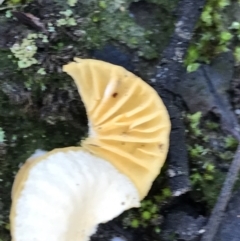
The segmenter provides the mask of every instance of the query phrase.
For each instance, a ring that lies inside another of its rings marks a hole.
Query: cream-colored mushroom
[[[41,153],[30,158],[21,168],[16,177],[12,192],[12,205],[10,218],[12,241],[85,241],[95,232],[98,224],[109,221],[131,207],[139,207],[141,201],[147,194],[154,180],[160,172],[167,155],[169,143],[170,122],[168,113],[162,101],[155,90],[138,77],[119,66],[96,60],[75,58],[76,62],[69,63],[62,68],[74,79],[83,102],[85,106],[89,123],[89,136],[81,142],[81,147],[72,147],[56,149],[47,153]]]

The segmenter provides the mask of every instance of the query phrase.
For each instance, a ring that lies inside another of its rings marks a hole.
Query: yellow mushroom
[[[12,241],[85,241],[95,232],[98,224],[109,221],[131,207],[139,207],[141,201],[147,194],[155,178],[159,174],[167,155],[169,144],[170,121],[166,108],[155,90],[138,77],[121,67],[97,60],[76,58],[75,61],[64,66],[63,70],[73,78],[86,109],[89,125],[89,136],[81,142],[81,147],[60,148],[28,159],[16,176],[12,192],[12,204],[10,218]]]
[[[117,66],[101,61],[89,59],[81,59],[75,58],[76,61],[64,66],[63,71],[67,72],[74,80],[78,88],[79,93],[85,106],[89,122],[89,136],[86,140],[82,141],[82,147],[98,156],[110,162],[119,170],[131,179],[138,189],[141,198],[145,197],[149,190],[153,181],[159,173],[161,168],[165,161],[169,145],[170,122],[168,113],[162,101],[155,90],[138,77],[121,67]]]

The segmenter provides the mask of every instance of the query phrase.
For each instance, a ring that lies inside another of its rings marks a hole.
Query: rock
[[[93,235],[91,237],[90,241],[129,241],[140,240],[136,238],[137,237],[133,234],[133,230],[124,229],[116,219],[114,219],[107,223],[101,224],[99,226],[96,233]]]
[[[215,108],[221,108],[221,104],[219,99],[220,95],[224,100],[224,102],[228,102],[228,98],[227,93],[230,88],[230,82],[232,78],[233,74],[234,65],[233,61],[233,57],[231,53],[224,53],[224,54],[215,59],[212,63],[212,65],[202,65],[197,71],[186,74],[183,79],[179,82],[176,87],[177,91],[182,97],[190,111],[193,112],[201,111],[204,115],[211,111]]]
[[[211,65],[202,65],[197,71],[190,73],[186,74],[184,78],[176,85],[176,92],[180,94],[190,111],[194,113],[199,111],[202,112],[203,116],[211,112],[213,113],[221,119],[221,123],[222,129],[232,134],[235,138],[240,139],[239,131],[240,131],[236,117],[233,112],[228,92],[229,92],[230,88],[230,83],[233,77],[234,64],[232,52],[227,52],[229,53],[224,53],[219,56],[213,61]]]
[[[132,72],[133,72],[134,68],[134,67],[131,60],[132,58],[129,54],[125,53],[116,47],[112,45],[107,45],[100,49],[96,50],[92,50],[91,53],[92,57],[93,57],[99,60],[105,61],[113,64],[121,66]]]
[[[199,215],[194,215],[189,213],[183,209],[175,210],[173,209],[166,217],[164,224],[163,231],[160,240],[162,241],[166,241],[173,240],[169,238],[171,237],[178,238],[175,240],[188,241],[194,241],[198,240],[201,234],[203,226],[205,225],[206,220],[203,216]],[[191,209],[191,207],[188,208]]]

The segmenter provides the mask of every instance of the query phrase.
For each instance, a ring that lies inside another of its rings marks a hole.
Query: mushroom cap
[[[63,71],[70,75],[74,80],[76,84],[80,95],[85,106],[89,124],[89,136],[81,142],[81,146],[86,150],[111,163],[122,173],[129,177],[137,188],[141,199],[145,197],[152,185],[152,183],[159,173],[165,161],[168,152],[169,144],[169,136],[171,127],[170,120],[167,110],[157,92],[140,78],[122,67],[98,60],[74,58],[75,61],[63,66]]]
[[[79,147],[69,147],[65,148],[56,149],[40,156],[34,156],[28,160],[21,168],[16,177],[12,191],[12,204],[10,218],[12,241],[33,241],[87,241],[91,235],[95,232],[98,224],[106,222],[117,216],[129,208],[136,207],[140,205],[138,192],[135,186],[126,176],[121,173],[110,163],[100,158],[93,155]]]
[[[76,61],[63,66],[63,70],[73,77],[86,108],[89,124],[89,136],[81,143],[83,147],[72,147],[56,149],[47,153],[38,151],[22,166],[15,179],[12,191],[12,204],[10,218],[12,241],[69,241],[87,241],[96,230],[98,224],[109,221],[131,207],[139,207],[141,199],[146,196],[154,180],[159,173],[167,155],[169,143],[170,122],[168,113],[161,99],[155,90],[138,77],[121,67],[101,61],[87,59],[83,60],[75,58]]]

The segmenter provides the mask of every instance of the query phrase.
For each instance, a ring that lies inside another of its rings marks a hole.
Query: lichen
[[[76,20],[72,17],[73,13],[72,10],[68,9],[65,11],[60,11],[60,14],[64,16],[62,17],[64,18],[58,19],[56,24],[58,27],[63,26],[75,26],[77,25]]]
[[[18,59],[17,63],[19,68],[27,68],[34,64],[36,64],[38,63],[34,56],[36,54],[37,50],[37,48],[34,42],[34,40],[28,37],[26,39],[22,39],[24,40],[20,43],[15,43],[10,49],[14,56],[14,57]]]
[[[2,128],[1,126],[0,129],[0,144],[4,142],[5,140],[5,133]]]
[[[43,34],[38,34],[30,33],[32,34],[28,34],[26,38],[23,39],[21,43],[15,43],[10,49],[13,54],[16,59],[17,57],[17,63],[19,68],[22,69],[30,67],[31,65],[38,64],[38,62],[36,58],[34,57],[37,52],[38,49],[36,45],[36,39],[41,38],[43,43],[47,43],[48,41],[47,36]]]
[[[76,5],[77,1],[78,0],[67,0],[67,2],[70,7],[74,7]]]

